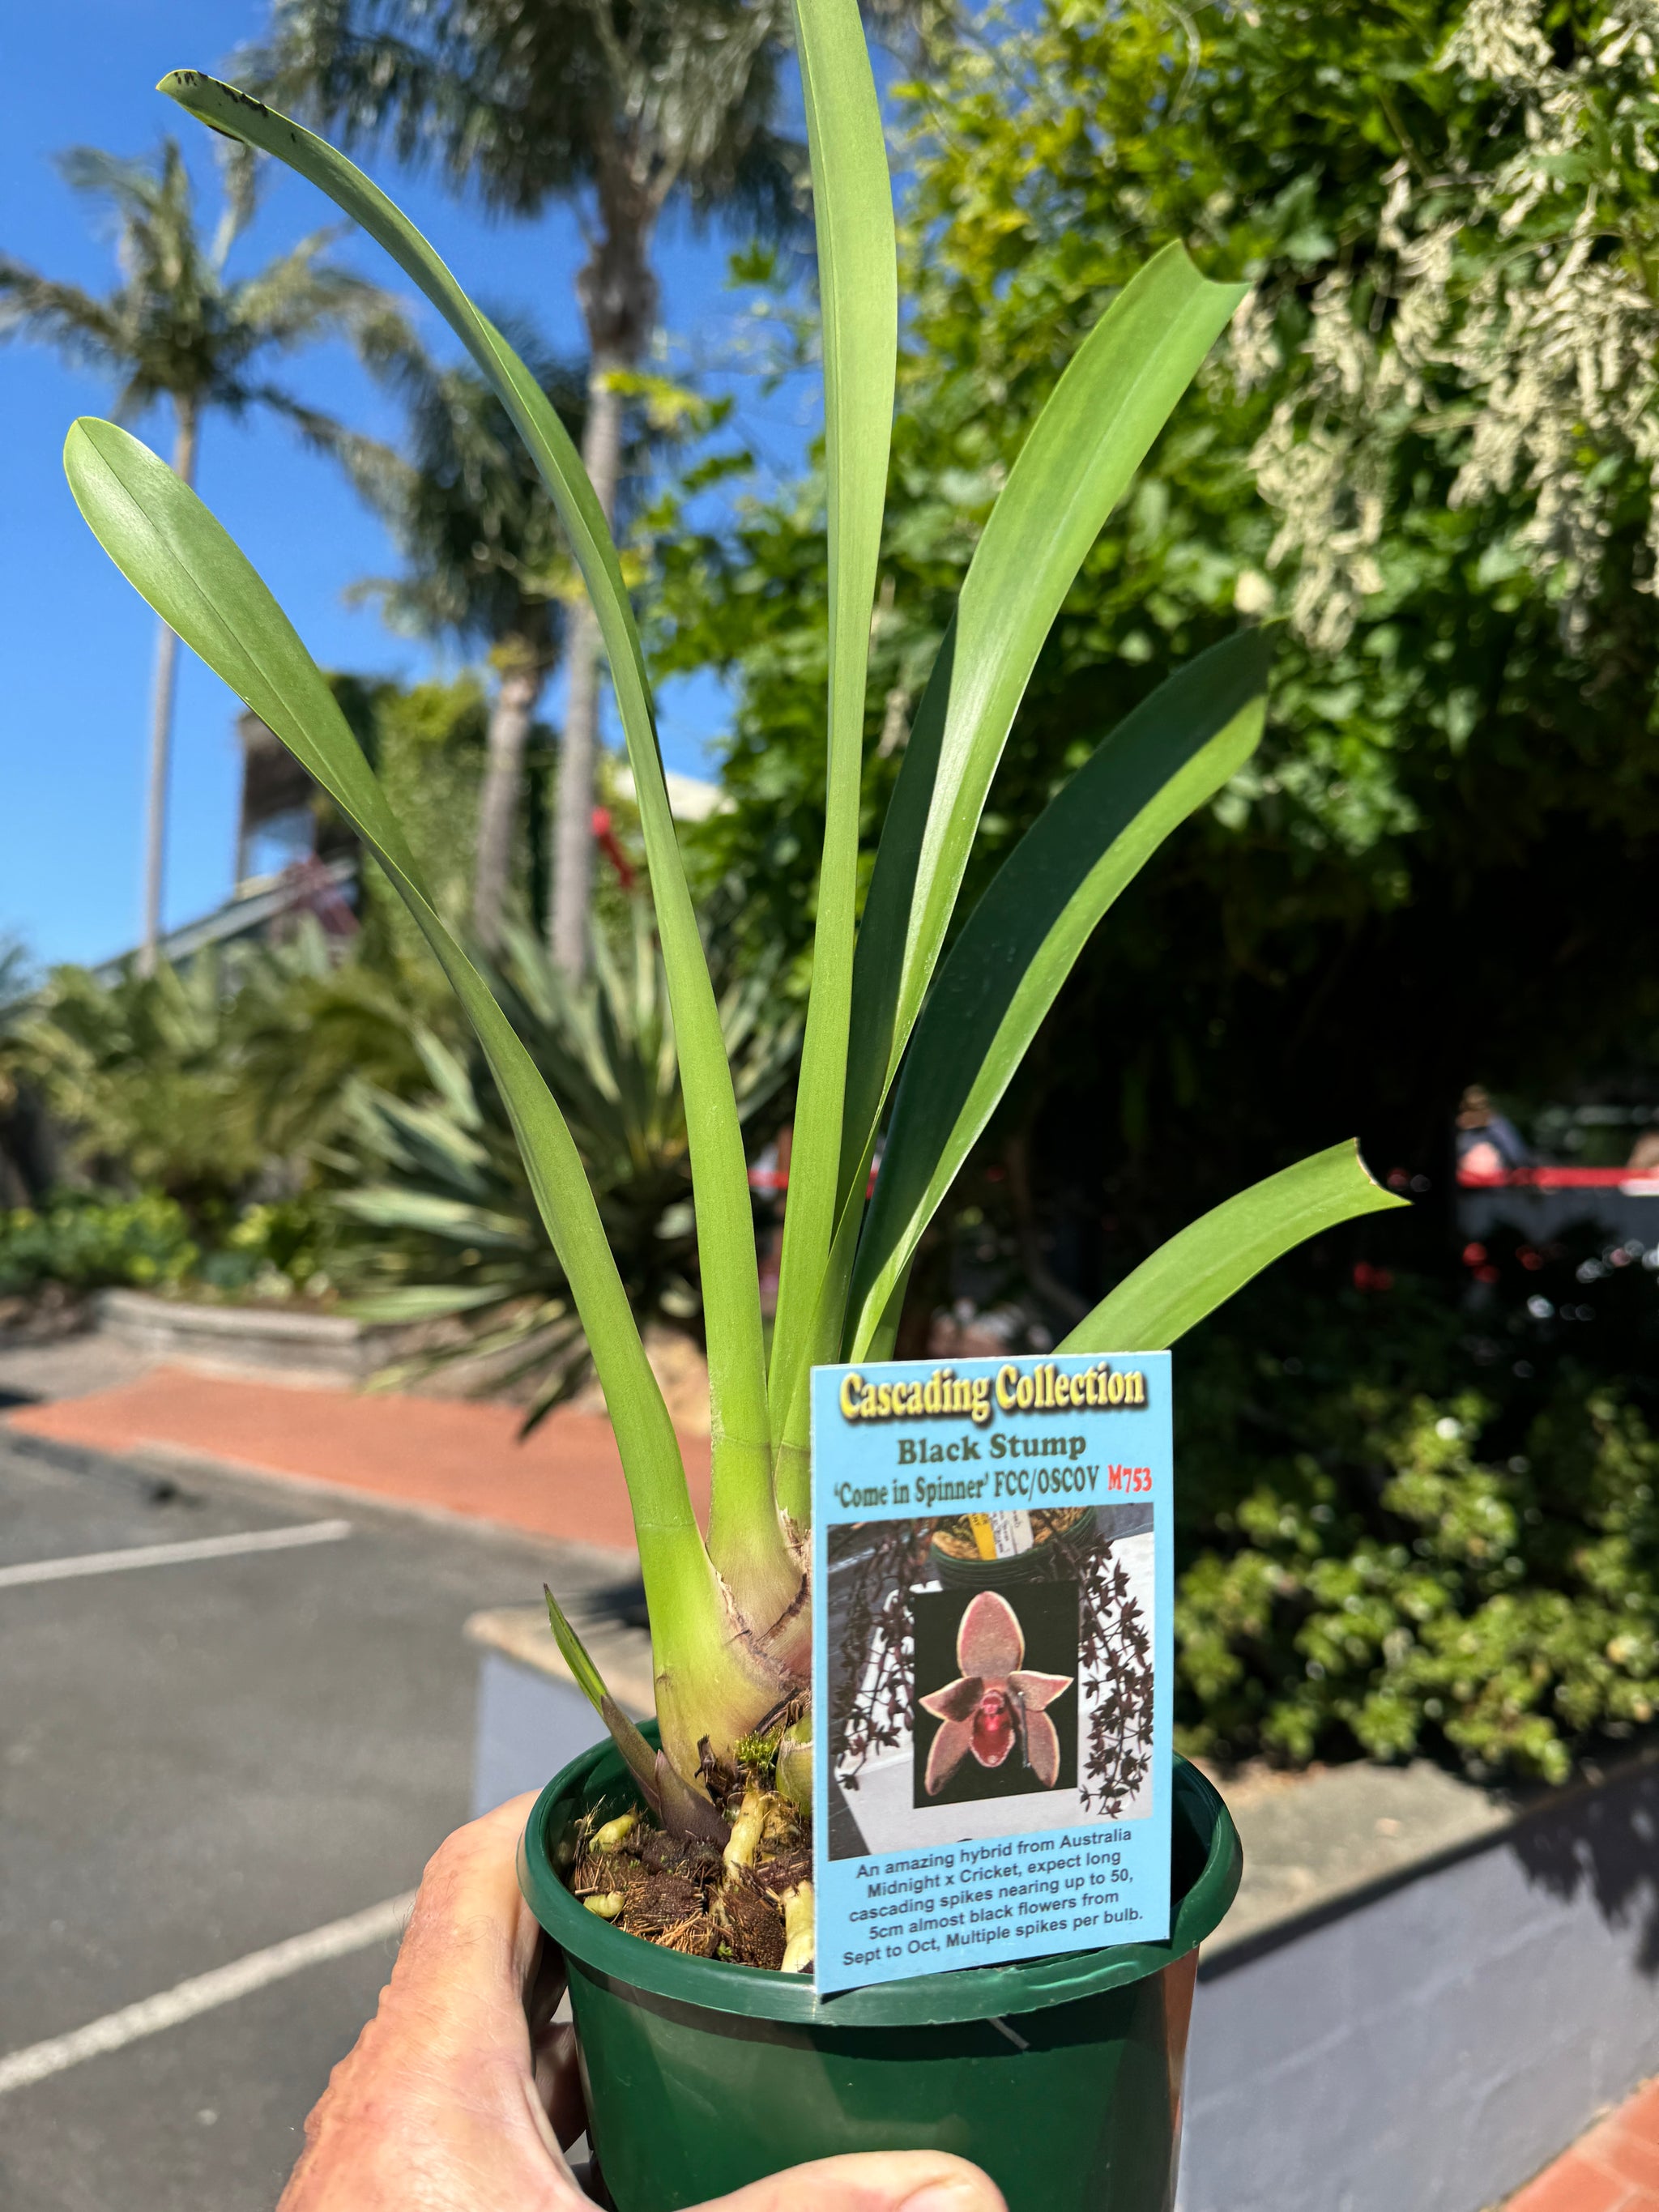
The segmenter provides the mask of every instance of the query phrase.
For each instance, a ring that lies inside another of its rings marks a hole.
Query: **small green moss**
[[[753,1733],[738,1740],[733,1755],[739,1767],[769,1786],[775,1773],[781,1730],[775,1730],[768,1733]]]

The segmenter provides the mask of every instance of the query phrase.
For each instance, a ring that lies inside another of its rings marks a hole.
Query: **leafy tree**
[[[36,1103],[19,1085],[10,1066],[10,1048],[16,1030],[27,1014],[36,981],[32,957],[25,940],[11,933],[0,932],[0,1197],[11,1205],[26,1203],[45,1188],[50,1177],[50,1144]]]
[[[1032,680],[984,821],[975,862],[981,883],[1066,773],[1165,671],[1249,617],[1285,610],[1264,750],[1144,876],[1104,957],[1082,963],[988,1142],[990,1165],[1024,1134],[1042,1212],[1075,1288],[1091,1294],[1208,1195],[1353,1125],[1374,1162],[1430,1181],[1414,1224],[1364,1231],[1444,1248],[1450,1108],[1473,1077],[1535,1098],[1577,1084],[1646,1081],[1659,1032],[1659,921],[1628,892],[1659,854],[1648,434],[1632,417],[1653,357],[1646,240],[1655,206],[1638,46],[1607,62],[1623,15],[1613,4],[1553,8],[1543,21],[1559,82],[1529,91],[1460,59],[1492,12],[1454,0],[1318,13],[1270,0],[1258,9],[1044,9],[944,36],[908,94],[911,295],[866,716],[866,834],[880,820],[918,690],[994,491],[1077,338],[1150,247],[1183,237],[1216,275],[1255,279],[1256,296],[1085,562]],[[799,872],[819,836],[823,738],[799,703],[826,649],[816,477],[698,544],[663,533],[660,665],[724,667],[739,693],[724,775],[734,805],[707,826],[712,863],[755,884],[757,939],[806,944]],[[1522,303],[1589,234],[1620,289],[1572,446],[1558,359],[1584,360],[1589,326],[1528,317]],[[1552,139],[1530,168],[1528,113],[1551,98],[1576,104],[1572,160]],[[1460,260],[1430,301],[1416,248],[1456,217]],[[1540,537],[1564,500],[1581,517],[1554,559]],[[1018,1177],[963,1193],[1006,1219]],[[1318,478],[1326,504],[1304,530],[1291,491]],[[1519,459],[1505,477],[1492,442],[1509,422]],[[1329,619],[1333,555],[1344,562],[1342,620]],[[1330,477],[1331,441],[1360,458]]]
[[[276,0],[270,41],[243,72],[278,105],[311,114],[350,144],[386,137],[404,161],[432,160],[453,190],[475,192],[491,210],[533,216],[552,199],[570,199],[584,214],[590,252],[576,283],[591,360],[582,457],[607,520],[614,517],[622,460],[625,373],[638,368],[656,323],[659,288],[652,258],[656,228],[669,202],[678,199],[698,219],[722,215],[775,229],[793,222],[796,151],[774,128],[786,9],[777,0],[644,0],[623,9],[607,0],[563,0],[526,11],[519,0]],[[598,628],[584,599],[571,625],[568,688],[559,772],[550,945],[566,973],[579,977],[586,963],[599,672]]]
[[[479,797],[472,895],[472,923],[487,945],[498,942],[513,872],[515,820],[535,711],[564,637],[562,596],[569,589],[572,569],[554,507],[500,403],[476,373],[457,368],[440,373],[411,356],[402,369],[412,434],[410,456],[376,473],[365,487],[387,520],[406,562],[404,574],[359,587],[374,593],[394,624],[486,646],[497,682],[488,723],[484,775]],[[529,349],[535,373],[568,422],[580,421],[584,394],[579,374]]]
[[[155,162],[125,160],[95,149],[74,149],[58,164],[71,189],[106,204],[116,219],[120,283],[103,297],[42,276],[10,256],[0,256],[0,335],[41,343],[115,380],[117,417],[134,418],[161,400],[171,404],[175,428],[173,467],[187,483],[194,481],[203,418],[211,410],[237,416],[265,409],[288,421],[308,443],[359,467],[370,458],[367,443],[267,377],[268,362],[333,336],[346,336],[368,360],[383,362],[407,344],[401,313],[392,295],[324,258],[327,233],[316,232],[250,276],[231,277],[227,262],[255,211],[255,167],[245,156],[228,161],[224,204],[210,240],[199,230],[192,185],[176,142],[167,138]],[[141,968],[155,969],[164,868],[167,787],[177,664],[177,639],[164,624],[158,629],[150,737]]]

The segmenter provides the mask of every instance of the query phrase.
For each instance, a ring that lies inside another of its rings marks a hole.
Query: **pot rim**
[[[568,1891],[557,1866],[557,1844],[574,1816],[589,1803],[612,1794],[638,1802],[620,1756],[607,1741],[579,1755],[545,1786],[531,1813],[517,1855],[520,1889],[543,1929],[574,1960],[607,1981],[710,2011],[813,2027],[887,2028],[994,2020],[1089,1997],[1161,1971],[1194,1949],[1219,1925],[1238,1888],[1243,1862],[1237,1832],[1219,1792],[1179,1754],[1175,1758],[1172,1825],[1186,1828],[1203,1862],[1184,1892],[1172,1898],[1171,1933],[1166,1942],[1134,1942],[998,1966],[962,1968],[818,1996],[809,1979],[674,1952],[629,1934],[592,1914]]]
[[[934,1575],[946,1589],[1014,1588],[1026,1586],[1036,1579],[1044,1563],[1042,1544],[1035,1545],[1024,1553],[991,1559],[963,1558],[941,1551],[935,1538],[930,1548],[930,1563]]]

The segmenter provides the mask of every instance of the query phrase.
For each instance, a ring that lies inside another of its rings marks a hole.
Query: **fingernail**
[[[925,2185],[921,2190],[902,2200],[897,2212],[992,2212],[993,2202],[1000,2203],[1000,2197],[994,2198],[988,2188],[969,2179],[943,2179]]]

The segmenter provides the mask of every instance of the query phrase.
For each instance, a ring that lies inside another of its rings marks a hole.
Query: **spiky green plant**
[[[714,1491],[707,1542],[696,1524],[675,1437],[563,1115],[483,980],[432,907],[398,826],[315,667],[252,568],[204,506],[152,453],[107,422],[76,423],[65,449],[70,481],[88,524],[136,586],[289,745],[352,821],[404,897],[465,1005],[499,1085],[605,1390],[628,1480],[652,1626],[663,1759],[652,1763],[568,1631],[566,1654],[672,1821],[714,1817],[696,1778],[701,1741],[723,1754],[807,1685],[808,1375],[814,1364],[887,1352],[918,1238],[997,1102],[1084,941],[1151,852],[1249,757],[1263,725],[1267,645],[1245,632],[1181,670],[1112,731],[1016,848],[945,957],[940,957],[989,783],[1040,647],[1088,549],[1243,295],[1205,280],[1176,246],[1148,263],[1085,339],[1025,443],[988,522],[915,720],[884,826],[861,923],[855,914],[867,646],[883,522],[898,327],[893,219],[881,118],[855,0],[795,0],[813,177],[823,312],[830,584],[827,817],[775,1328],[767,1363],[742,1134],[720,1020],[665,794],[642,652],[611,532],[569,438],[537,381],[392,202],[326,143],[228,86],[184,71],[161,88],[201,119],[288,162],[379,240],[447,319],[513,417],[556,502],[604,636],[634,777],[681,1064],[710,1365]],[[1330,1223],[1393,1203],[1346,1144],[1271,1177],[1194,1223],[1121,1283],[1065,1340],[1072,1352],[1164,1347],[1289,1246]],[[866,1199],[878,1135],[885,1131],[881,1173]]]
[[[557,1255],[541,1230],[514,1134],[485,1069],[422,1031],[418,1047],[430,1082],[426,1096],[404,1099],[365,1083],[349,1098],[345,1125],[320,1158],[343,1187],[334,1204],[371,1236],[346,1238],[331,1265],[353,1312],[371,1322],[466,1318],[466,1333],[389,1375],[395,1382],[459,1358],[484,1361],[490,1385],[532,1385],[527,1428],[587,1376],[588,1350]],[[573,986],[533,931],[512,926],[489,978],[514,1027],[562,1106],[637,1319],[683,1324],[700,1310],[684,1100],[664,967],[644,894],[635,892],[619,927],[596,919],[588,977]],[[747,1127],[775,1096],[793,1066],[799,1024],[764,962],[741,976],[733,972],[729,932],[714,927],[707,940],[738,1112]]]

